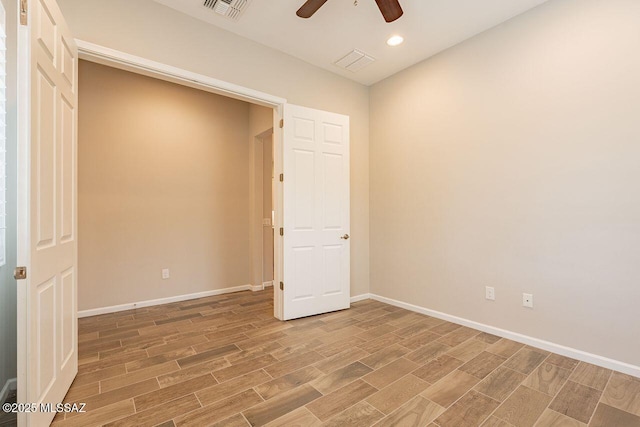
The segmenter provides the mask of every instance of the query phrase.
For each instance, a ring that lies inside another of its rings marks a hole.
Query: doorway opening
[[[79,70],[78,196],[79,279],[78,310],[83,317],[245,290],[259,291],[274,282],[273,215],[273,140],[274,109],[263,106],[101,64],[80,59]],[[260,216],[254,225],[253,216]]]
[[[79,59],[154,78],[165,81],[247,102],[255,106],[268,107],[271,111],[270,126],[264,126],[251,135],[265,137],[261,133],[271,129],[271,133],[273,160],[273,169],[281,172],[283,165],[283,131],[281,127],[286,99],[193,72],[84,41],[75,39],[78,49]],[[273,212],[272,227],[276,230],[283,226],[283,190],[281,185],[275,185],[272,189],[272,208]],[[273,284],[282,281],[283,270],[283,250],[282,239],[276,238],[273,243]],[[274,299],[274,317],[283,320],[283,293],[279,286],[273,286]],[[252,289],[256,286],[262,287],[262,283],[257,282],[255,278],[257,269],[251,268],[256,262],[253,254],[250,266],[252,280],[246,286]],[[255,222],[250,220],[250,225],[253,229]],[[257,211],[251,211],[252,219]],[[264,281],[264,286],[268,286],[268,281]],[[261,222],[263,215],[258,215]],[[263,227],[260,221],[260,229]],[[85,315],[99,314],[93,313]],[[252,173],[249,169],[248,174]]]

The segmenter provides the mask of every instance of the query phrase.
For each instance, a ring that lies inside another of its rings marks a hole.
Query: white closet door
[[[27,208],[19,211],[19,264],[28,268],[27,279],[17,283],[23,290],[21,302],[26,304],[26,310],[21,306],[24,336],[18,337],[21,341],[19,363],[19,396],[31,403],[58,403],[62,401],[78,370],[77,339],[77,114],[77,70],[78,58],[76,45],[55,0],[34,0],[28,2],[27,20],[19,26],[19,99],[29,104],[21,104],[20,131],[20,154],[24,168],[20,171],[19,184],[26,198],[20,205]],[[53,419],[55,413],[38,411],[27,415],[23,421],[30,426],[45,426]]]
[[[349,117],[343,115],[287,104],[284,108],[283,147],[284,197],[283,226],[284,268],[284,286],[283,311],[285,320],[345,309],[350,307],[350,230],[349,191],[350,186],[349,165]]]

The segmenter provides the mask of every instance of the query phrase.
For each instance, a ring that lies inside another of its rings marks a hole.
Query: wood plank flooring
[[[6,413],[0,410],[0,427],[13,427],[17,426],[17,414],[13,413]],[[11,391],[8,395],[4,402],[0,402],[0,404],[9,403],[16,403],[17,399],[16,398],[16,391]]]
[[[88,413],[57,415],[53,426],[272,426],[435,426],[439,427],[490,426],[613,426],[640,427],[640,379],[577,361],[468,328],[370,300],[354,303],[349,310],[281,323],[273,318],[272,290],[260,292],[242,292],[81,319],[79,323],[79,373],[64,401],[86,403]]]

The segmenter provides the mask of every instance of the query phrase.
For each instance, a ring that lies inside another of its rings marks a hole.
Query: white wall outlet
[[[488,300],[495,300],[495,291],[494,287],[489,287],[488,285],[485,289],[485,298]]]
[[[169,279],[170,277],[170,273],[169,269],[162,269],[162,279]]]
[[[533,295],[531,294],[523,293],[523,305],[524,307],[533,308]]]

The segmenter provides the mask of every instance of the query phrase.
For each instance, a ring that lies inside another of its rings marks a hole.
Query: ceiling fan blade
[[[389,23],[395,21],[403,15],[403,11],[400,5],[398,0],[375,0],[386,22]]]
[[[305,18],[309,18],[322,6],[326,3],[327,0],[307,0],[299,9],[296,13],[298,17]]]

